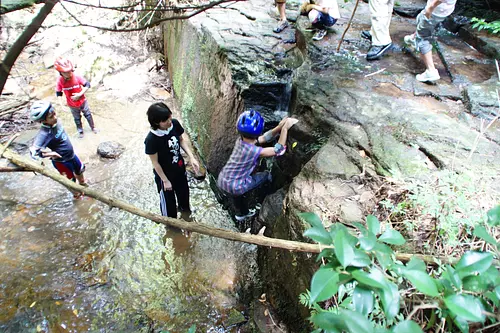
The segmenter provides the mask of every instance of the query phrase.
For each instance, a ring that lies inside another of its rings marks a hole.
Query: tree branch
[[[143,26],[137,28],[125,29],[119,29],[93,25],[91,24],[87,24],[81,21],[70,11],[66,8],[62,2],[61,3],[62,6],[69,15],[77,22],[79,26],[94,28],[105,31],[116,32],[132,32],[145,30],[156,26],[163,22],[174,20],[183,20],[188,19],[197,15],[207,10],[224,3],[231,2],[236,2],[247,1],[245,0],[218,0],[201,6],[193,7],[198,9],[186,15],[181,15],[171,16],[156,20]]]
[[[320,253],[322,249],[328,248],[333,248],[333,246],[322,246],[315,244],[273,238],[236,232],[208,226],[192,222],[186,222],[182,220],[158,215],[153,213],[142,210],[130,204],[87,187],[83,187],[60,175],[51,169],[45,167],[28,158],[23,157],[13,152],[8,148],[0,157],[4,157],[20,167],[30,170],[48,177],[54,180],[73,191],[80,192],[89,197],[91,197],[108,205],[111,207],[115,207],[157,223],[207,235],[232,241],[238,241],[263,246],[283,249],[297,252],[316,253]],[[454,264],[458,262],[458,259],[453,257],[436,257],[416,254],[396,253],[396,259],[406,263],[412,258],[418,258],[429,264],[435,265],[437,260],[446,263]],[[7,148],[0,144],[0,151]]]
[[[38,31],[46,17],[47,17],[59,0],[46,0],[44,6],[40,10],[36,16],[28,26],[24,30],[8,51],[0,64],[0,94],[2,92],[6,82],[11,69],[17,59],[24,48],[36,32]]]

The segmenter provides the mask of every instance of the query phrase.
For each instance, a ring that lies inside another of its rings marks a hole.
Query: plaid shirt
[[[220,173],[217,182],[218,187],[227,192],[234,195],[240,195],[246,192],[252,182],[252,177],[250,176],[257,164],[258,159],[262,150],[262,147],[247,143],[240,138],[236,142],[230,158]]]

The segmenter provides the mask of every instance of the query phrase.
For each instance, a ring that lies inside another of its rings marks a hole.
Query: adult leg
[[[390,36],[389,29],[391,19],[394,0],[370,0],[369,4],[371,15],[371,25],[372,23],[370,34],[365,34],[371,37],[372,44],[366,55],[367,60],[374,60],[378,59],[390,49],[392,45],[392,41]]]
[[[389,31],[390,23],[392,15],[394,0],[370,0],[369,5],[371,16],[371,27],[372,45],[379,46],[390,44],[392,42]]]
[[[177,209],[176,205],[175,192],[172,190],[167,191],[163,189],[163,182],[159,176],[155,175],[155,181],[160,198],[160,209],[162,216],[166,216],[174,218],[177,218]]]
[[[77,108],[71,107],[70,108],[71,112],[74,119],[75,124],[77,128],[78,133],[83,134],[83,128],[81,120],[81,113],[80,108],[76,107]]]
[[[84,116],[87,120],[89,125],[93,131],[95,130],[95,126],[89,105],[88,106],[88,101],[85,101],[80,108],[81,108],[82,111]]]

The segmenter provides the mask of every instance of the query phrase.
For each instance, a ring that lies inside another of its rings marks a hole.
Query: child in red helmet
[[[84,94],[90,87],[90,83],[83,77],[75,74],[72,62],[68,59],[60,57],[56,59],[54,65],[55,69],[61,74],[57,81],[56,88],[56,94],[58,97],[62,97],[63,93],[65,94],[67,103],[72,113],[80,139],[84,136],[81,114],[86,118],[94,134],[98,132],[95,126],[89,106]]]
[[[218,176],[217,184],[220,189],[231,197],[234,201],[234,205],[237,211],[235,217],[236,221],[242,221],[247,218],[252,216],[256,213],[255,209],[249,210],[247,199],[245,194],[270,180],[271,176],[269,172],[261,172],[251,175],[255,168],[260,157],[282,156],[286,150],[287,130],[299,121],[297,119],[285,117],[281,121],[276,127],[268,131],[262,135],[264,127],[264,119],[257,111],[251,110],[242,113],[239,117],[237,123],[237,129],[241,136],[236,142],[230,158]],[[260,147],[261,144],[268,143],[274,140],[279,135],[278,142],[272,147]]]

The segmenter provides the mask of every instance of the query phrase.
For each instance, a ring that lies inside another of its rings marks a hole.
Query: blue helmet
[[[262,116],[261,116],[259,112],[253,110],[249,110],[242,113],[239,117],[237,123],[237,129],[239,133],[245,136],[252,137],[256,138],[262,134],[264,127],[264,120]]]

